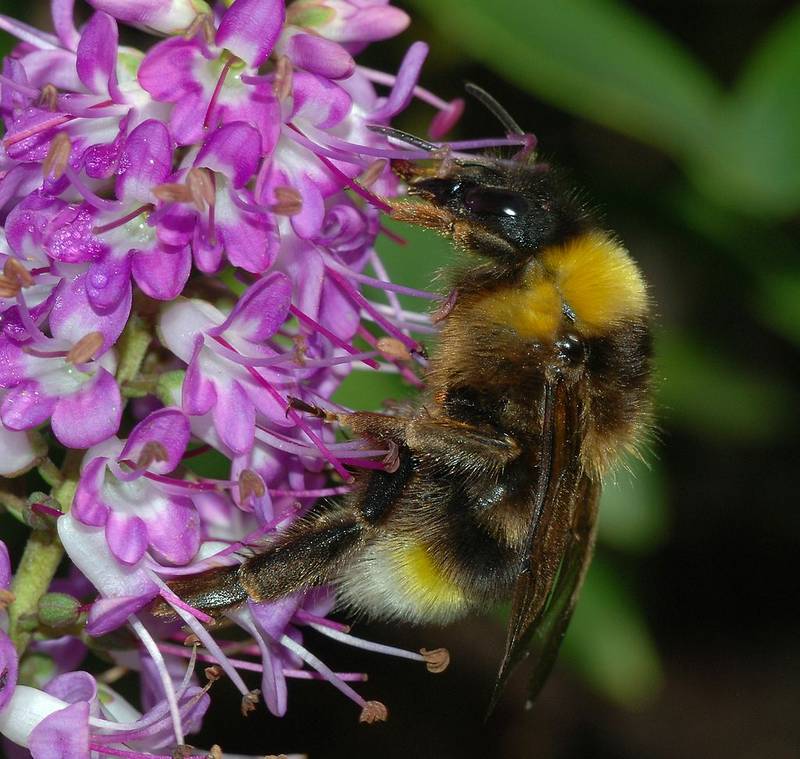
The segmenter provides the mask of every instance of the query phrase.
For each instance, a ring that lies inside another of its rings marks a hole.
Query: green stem
[[[40,598],[46,593],[63,557],[63,548],[55,531],[34,530],[30,535],[14,577],[11,589],[15,598],[8,608],[9,618],[8,634],[21,657],[28,645],[33,634],[20,622],[36,614]],[[53,490],[53,495],[65,512],[70,508],[77,484],[76,473],[70,473],[74,468],[74,457],[69,454],[78,454],[78,461],[82,452],[69,451],[64,469],[65,480]]]

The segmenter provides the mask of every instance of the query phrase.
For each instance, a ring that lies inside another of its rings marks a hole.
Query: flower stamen
[[[107,232],[120,227],[126,224],[144,213],[148,213],[154,209],[154,205],[149,203],[138,207],[123,216],[104,225],[96,226],[92,228],[92,232],[97,235]]]
[[[95,354],[99,351],[102,346],[104,341],[104,337],[102,333],[98,331],[93,331],[81,338],[68,352],[66,356],[67,362],[74,364],[81,364],[86,363],[94,358]]]
[[[52,141],[47,154],[42,163],[42,170],[45,178],[51,177],[58,180],[65,172],[71,153],[72,145],[68,135],[64,132],[59,132],[54,137]]]
[[[299,214],[302,210],[303,206],[302,197],[298,191],[291,187],[285,187],[281,186],[274,189],[274,193],[276,201],[269,209],[274,213],[280,215],[291,216]]]
[[[292,93],[293,81],[293,68],[291,62],[287,56],[280,56],[277,61],[274,75],[273,88],[275,96],[281,101],[287,98]]]
[[[39,97],[39,105],[44,109],[51,111],[55,111],[58,104],[58,90],[55,85],[48,83],[42,87]]]

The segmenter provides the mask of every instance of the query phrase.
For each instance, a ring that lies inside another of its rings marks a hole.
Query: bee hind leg
[[[264,552],[248,558],[239,569],[239,580],[250,598],[256,601],[274,600],[291,594],[302,589],[326,584],[334,579],[343,565],[364,545],[364,525],[350,509],[335,509],[316,514],[295,524]]]

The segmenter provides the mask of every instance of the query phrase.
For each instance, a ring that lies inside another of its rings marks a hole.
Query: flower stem
[[[15,598],[8,608],[9,618],[8,633],[21,659],[31,639],[32,633],[19,623],[23,620],[36,614],[40,598],[47,592],[53,577],[63,557],[63,549],[55,530],[35,530],[31,533],[16,571],[11,589]],[[61,506],[64,512],[69,510],[77,485],[78,469],[82,451],[69,451],[63,467],[63,480],[51,493]]]
[[[147,329],[143,320],[137,316],[133,316],[128,322],[119,341],[118,348],[120,359],[116,375],[119,385],[129,382],[136,378],[152,338],[151,334]]]

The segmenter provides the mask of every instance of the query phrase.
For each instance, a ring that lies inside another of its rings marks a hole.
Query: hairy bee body
[[[554,174],[535,164],[488,161],[425,169],[404,163],[396,167],[420,201],[395,201],[393,216],[446,234],[473,259],[450,275],[455,302],[443,321],[438,349],[426,375],[426,388],[415,411],[397,416],[366,412],[333,415],[299,400],[294,407],[339,422],[355,435],[398,450],[397,468],[359,475],[352,493],[339,504],[324,507],[292,525],[262,552],[246,559],[239,568],[216,570],[172,585],[191,604],[214,614],[248,598],[267,601],[316,584],[337,583],[343,604],[370,617],[444,623],[511,596],[513,609],[499,683],[529,650],[537,657],[531,689],[540,688],[570,617],[591,553],[600,480],[621,452],[635,445],[649,419],[650,343],[647,288],[623,245],[597,227]]]

